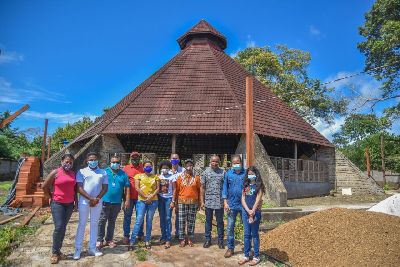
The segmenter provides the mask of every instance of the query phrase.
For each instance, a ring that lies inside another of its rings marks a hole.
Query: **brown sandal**
[[[167,249],[169,249],[171,246],[170,242],[168,240],[165,244],[164,248]]]
[[[188,240],[188,245],[191,247],[195,246],[194,245],[194,243],[190,240]]]
[[[259,258],[255,258],[255,256],[249,264],[249,266],[254,266],[258,264],[259,262],[260,264],[260,259]]]
[[[179,246],[180,247],[185,247],[186,245],[186,240],[181,240]]]
[[[246,257],[245,257],[237,263],[240,265],[244,265],[246,263],[250,261],[250,259]]]
[[[57,254],[53,254],[50,259],[51,264],[57,264],[59,262],[60,258]]]

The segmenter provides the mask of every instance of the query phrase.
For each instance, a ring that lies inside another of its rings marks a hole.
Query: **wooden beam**
[[[246,77],[246,161],[247,167],[248,167],[254,164],[254,131],[253,110],[253,78],[251,77]]]
[[[23,226],[24,226],[28,225],[31,220],[35,215],[36,213],[41,207],[39,206],[40,207],[36,207],[33,211],[24,221],[22,225]]]
[[[371,170],[370,159],[369,150],[367,146],[365,149],[366,164],[367,166],[366,165],[367,169],[368,177],[371,177]]]
[[[176,152],[176,141],[177,137],[176,134],[173,134],[172,137],[171,152],[173,154],[177,153]]]
[[[6,118],[2,121],[0,123],[0,129],[4,127],[8,124],[12,122],[18,116],[29,108],[29,105],[25,105],[14,113],[10,115],[10,116]]]
[[[298,146],[297,142],[294,142],[294,151],[295,167],[295,179],[297,183],[298,181]]]
[[[45,153],[47,137],[48,120],[49,119],[45,119],[45,124],[43,138],[42,148],[41,155],[41,159],[42,165],[44,164],[45,160]]]
[[[2,225],[6,223],[10,222],[22,216],[23,216],[23,214],[19,214],[17,215],[7,219],[0,222],[0,225]]]

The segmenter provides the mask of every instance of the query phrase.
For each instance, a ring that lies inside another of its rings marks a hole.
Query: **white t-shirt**
[[[108,184],[108,179],[107,174],[105,170],[100,168],[92,169],[88,167],[81,169],[77,172],[76,177],[76,182],[79,183],[83,183],[83,188],[90,196],[94,198],[98,196],[100,193],[102,189],[102,185],[104,184]],[[88,205],[89,201],[85,198],[81,194],[79,202],[82,204]],[[99,201],[102,202],[102,200]]]

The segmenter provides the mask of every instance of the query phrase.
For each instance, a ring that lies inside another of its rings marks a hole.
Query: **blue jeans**
[[[170,204],[172,200],[172,197],[166,198],[159,196],[158,201],[158,208],[160,220],[161,236],[161,240],[170,242],[171,240],[172,224],[171,220],[172,214],[172,209],[170,209]]]
[[[131,223],[131,219],[133,212],[134,207],[136,211],[136,218],[138,217],[136,205],[137,204],[137,200],[130,199],[130,206],[129,208],[124,210],[123,228],[124,236],[129,238],[129,236],[131,229],[130,230]],[[142,237],[144,236],[143,225],[142,225],[138,234],[138,237]]]
[[[223,208],[219,209],[215,209],[207,208],[205,210],[206,219],[205,226],[205,240],[207,241],[211,241],[211,234],[212,226],[213,212],[215,212],[216,221],[217,221],[218,242],[222,244],[224,237],[224,224],[223,220],[224,210]]]
[[[50,206],[54,224],[53,241],[52,249],[52,253],[58,255],[61,253],[60,251],[65,236],[66,228],[72,214],[74,207],[74,203],[63,204],[55,201],[52,201]]]
[[[133,229],[130,242],[135,243],[137,237],[141,227],[143,226],[145,215],[146,217],[146,231],[145,242],[150,242],[151,238],[152,224],[153,218],[158,205],[158,201],[157,200],[153,200],[150,205],[145,203],[147,202],[139,200],[138,201],[136,205],[138,215]]]
[[[257,210],[254,217],[255,222],[254,222],[250,224],[248,221],[249,217],[246,211],[242,209],[242,218],[244,229],[244,251],[245,257],[249,257],[249,255],[251,248],[251,241],[253,241],[254,255],[254,257],[259,258],[259,227],[261,219],[261,211]]]
[[[234,230],[235,226],[236,220],[237,215],[241,213],[241,210],[230,210],[227,215],[228,216],[227,235],[227,241],[228,249],[234,250],[235,244]]]

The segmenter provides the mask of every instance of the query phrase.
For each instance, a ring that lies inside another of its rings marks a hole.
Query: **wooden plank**
[[[17,215],[7,219],[0,222],[0,225],[2,225],[12,221],[22,216],[23,216],[23,214],[19,214]]]
[[[36,207],[32,213],[27,217],[22,225],[23,226],[24,226],[28,225],[31,220],[35,215],[36,213],[41,207]]]
[[[252,77],[246,77],[246,161],[247,167],[252,166],[254,163],[254,131],[253,110],[253,81]]]
[[[0,122],[0,129],[4,127],[8,124],[10,123],[17,117],[22,113],[28,109],[29,107],[29,105],[26,105],[24,106],[14,113],[9,116],[9,117],[4,119],[4,120]]]

